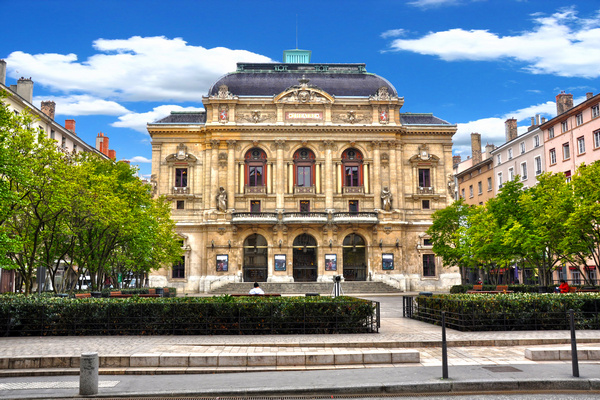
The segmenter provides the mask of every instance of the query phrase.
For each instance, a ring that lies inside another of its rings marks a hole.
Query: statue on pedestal
[[[221,186],[218,193],[216,197],[217,201],[217,207],[218,211],[226,212],[227,208],[227,194],[224,188],[224,187]]]
[[[384,186],[381,192],[382,208],[386,211],[391,211],[392,207],[392,195],[388,187]]]

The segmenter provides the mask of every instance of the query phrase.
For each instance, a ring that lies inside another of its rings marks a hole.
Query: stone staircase
[[[261,282],[260,287],[268,294],[276,293],[281,294],[295,294],[304,295],[308,293],[317,293],[321,295],[330,295],[333,290],[333,282],[303,282],[287,283]],[[400,293],[402,292],[398,289],[388,285],[383,282],[367,281],[346,281],[341,283],[342,294],[348,295],[359,294],[384,294]],[[253,282],[244,282],[242,283],[229,283],[213,290],[209,293],[216,295],[221,294],[247,294],[253,286]]]

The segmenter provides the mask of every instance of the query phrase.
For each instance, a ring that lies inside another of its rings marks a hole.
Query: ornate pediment
[[[301,104],[330,104],[334,102],[334,97],[315,86],[309,84],[309,80],[304,76],[298,80],[300,84],[292,86],[278,95],[274,99],[276,103]]]
[[[389,94],[389,90],[387,87],[383,86],[379,88],[377,92],[369,97],[369,100],[382,101],[386,101],[395,100],[398,98],[395,96],[393,96]]]
[[[180,143],[177,148],[177,152],[170,155],[165,158],[166,162],[170,163],[177,162],[196,162],[197,158],[194,155],[187,153],[187,147],[184,143]]]
[[[238,99],[238,96],[233,95],[228,89],[228,85],[220,85],[219,88],[218,92],[216,95],[210,96],[210,99],[233,100]]]

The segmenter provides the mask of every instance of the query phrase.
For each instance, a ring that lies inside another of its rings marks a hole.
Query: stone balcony
[[[245,185],[245,193],[248,194],[265,194],[266,192],[266,186],[253,186]]]
[[[418,186],[417,189],[417,194],[420,195],[433,195],[434,193],[434,188],[432,187],[424,187]]]
[[[189,187],[173,187],[172,194],[175,195],[189,195],[190,193]]]
[[[231,222],[234,224],[276,224],[278,221],[278,214],[274,212],[233,212]]]
[[[325,212],[284,212],[283,215],[282,222],[286,224],[314,224],[312,223],[324,224],[328,222],[328,214]]]
[[[334,212],[332,218],[332,222],[336,224],[349,224],[353,223],[366,224],[378,224],[378,216],[377,212]]]
[[[315,186],[294,186],[294,194],[315,194]]]
[[[364,194],[364,186],[343,186],[343,194]]]

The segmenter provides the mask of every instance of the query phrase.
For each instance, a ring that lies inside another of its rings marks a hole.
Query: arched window
[[[267,161],[266,153],[262,150],[258,148],[253,148],[248,151],[245,156],[245,182],[248,187],[261,187],[265,186],[266,180],[266,159]]]
[[[314,185],[315,181],[315,155],[310,149],[302,148],[295,152],[293,157],[295,166],[295,186],[300,187],[310,187]]]
[[[345,150],[342,154],[342,162],[344,170],[344,174],[343,185],[349,187],[355,187],[363,185],[363,156],[361,152],[353,148]]]

